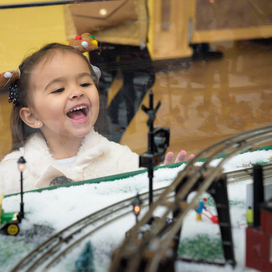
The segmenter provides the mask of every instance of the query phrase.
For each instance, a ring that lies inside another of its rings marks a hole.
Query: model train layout
[[[57,264],[61,258],[89,237],[94,235],[101,229],[112,224],[117,220],[133,212],[136,217],[136,224],[124,234],[124,242],[113,251],[112,260],[108,271],[167,271],[175,271],[175,264],[179,258],[177,252],[184,219],[188,212],[193,209],[204,192],[209,193],[215,202],[220,230],[225,263],[235,267],[236,263],[233,245],[232,230],[229,208],[229,202],[227,188],[227,184],[235,179],[240,180],[250,176],[254,177],[254,207],[254,224],[247,228],[247,248],[246,263],[247,267],[260,268],[257,264],[266,259],[265,244],[262,248],[263,255],[251,258],[256,246],[256,235],[267,237],[267,228],[270,216],[269,204],[265,205],[263,195],[263,179],[271,176],[271,165],[256,165],[252,168],[224,174],[222,165],[236,155],[250,150],[259,144],[269,141],[272,133],[272,127],[267,127],[250,131],[230,138],[205,149],[186,165],[169,186],[154,190],[152,189],[153,167],[162,161],[166,149],[168,145],[169,131],[159,128],[153,129],[153,123],[158,106],[153,110],[153,96],[150,92],[150,108],[142,107],[151,117],[148,122],[150,128],[149,135],[149,145],[148,152],[143,154],[140,161],[144,159],[145,165],[149,166],[148,172],[149,182],[149,192],[122,201],[91,214],[79,220],[55,234],[35,248],[20,261],[11,271],[37,271],[49,269]],[[82,258],[92,258],[92,246],[88,244],[88,253],[81,255],[80,264],[94,267],[91,260],[82,262]],[[154,211],[159,207],[164,207],[164,212],[160,217],[154,216]],[[213,160],[223,155],[222,159],[216,167],[210,165]],[[196,162],[211,153],[200,167]],[[197,192],[189,202],[188,195],[193,191]],[[269,261],[265,267],[261,267],[260,271],[268,271]],[[140,211],[145,208],[147,212],[139,217]],[[260,222],[260,213],[265,220]],[[23,210],[23,201],[20,208]],[[10,224],[10,218],[6,221]]]

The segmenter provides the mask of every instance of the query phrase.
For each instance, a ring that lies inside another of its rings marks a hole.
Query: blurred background
[[[161,100],[161,105],[157,113],[155,125],[170,128],[170,150],[177,154],[182,149],[195,154],[208,146],[228,137],[253,129],[272,125],[272,86],[271,82],[272,60],[272,2],[263,0],[136,0],[100,1],[70,5],[68,1],[59,1],[53,5],[45,5],[33,7],[25,7],[25,0],[0,0],[0,73],[16,69],[23,59],[47,43],[56,42],[68,44],[69,39],[86,32],[91,32],[99,42],[99,49],[88,56],[93,64],[101,68],[102,74],[99,86],[101,101],[101,112],[95,128],[109,139],[128,146],[139,155],[147,150],[147,115],[140,109],[142,104],[148,107],[148,90],[153,89],[155,106]],[[8,103],[8,89],[0,94],[0,158],[8,153],[11,147],[11,139],[9,117],[13,105]],[[95,21],[105,19],[105,24],[89,31]],[[113,18],[119,12],[119,21]],[[127,14],[126,18],[120,17],[120,13]],[[89,4],[97,4],[96,8],[92,8]],[[123,11],[125,7],[132,13]],[[38,1],[28,0],[27,3]]]

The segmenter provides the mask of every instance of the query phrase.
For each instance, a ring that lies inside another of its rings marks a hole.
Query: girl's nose
[[[79,98],[80,97],[84,96],[84,94],[82,90],[78,89],[74,89],[71,93],[69,97],[71,99]]]

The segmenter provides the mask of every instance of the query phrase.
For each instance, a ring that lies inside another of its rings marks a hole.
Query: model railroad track
[[[106,208],[88,216],[78,221],[61,231],[51,237],[46,241],[40,245],[31,252],[19,263],[10,271],[39,271],[39,267],[44,267],[44,263],[54,254],[56,255],[46,266],[47,268],[54,265],[54,263],[57,263],[61,256],[62,256],[70,250],[74,248],[74,246],[80,242],[85,238],[89,236],[101,227],[101,225],[92,231],[92,233],[88,233],[81,237],[72,241],[73,236],[75,235],[88,225],[95,223],[96,220],[103,220],[108,219],[108,214],[113,215],[113,213],[118,213],[122,208],[125,210],[130,207],[132,202],[134,198],[129,198]],[[245,169],[239,170],[227,173],[227,177],[235,179],[231,181],[231,183],[240,182],[244,180],[248,180],[252,175],[252,168],[247,168]],[[272,177],[272,165],[265,165],[263,169],[264,171],[264,177]],[[154,199],[158,198],[160,195],[167,187],[163,187],[154,191]],[[148,193],[140,194],[141,199],[145,205],[147,205]],[[57,252],[61,247],[63,243],[68,246],[59,253]],[[123,216],[127,214],[127,212],[121,214]],[[71,240],[72,245],[68,244]],[[132,211],[129,209],[128,213]]]
[[[183,171],[179,172],[176,178],[172,183],[151,206],[149,210],[138,223],[128,234],[120,247],[115,250],[114,256],[110,268],[109,272],[119,272],[123,271],[128,272],[140,271],[152,272],[156,271],[169,260],[171,255],[176,256],[173,247],[182,226],[183,221],[188,212],[195,207],[200,196],[211,187],[213,183],[223,179],[223,164],[234,156],[243,152],[253,149],[259,145],[271,140],[272,132],[272,127],[265,127],[265,128],[249,131],[227,139],[209,147],[201,152],[192,160],[187,164]],[[175,200],[166,206],[166,210],[157,223],[151,225],[149,232],[144,235],[142,239],[138,239],[138,235],[142,227],[152,220],[155,209],[160,206],[165,206],[165,200],[169,194],[176,193]],[[221,231],[221,236],[224,227],[230,229],[228,240],[222,239],[223,248],[231,247],[233,256],[229,253],[230,258],[226,261],[234,266],[235,264],[231,231],[230,220],[228,205],[223,205],[219,203],[219,208],[224,208],[228,218],[228,222],[220,222],[220,214],[218,214],[219,218],[219,224]],[[209,164],[224,153],[228,153],[220,162],[217,167],[213,167]],[[190,203],[185,202],[190,191],[197,191]],[[200,166],[193,165],[200,159],[206,156],[210,154],[206,161]],[[173,223],[166,226],[166,220],[171,214],[175,214]]]
[[[39,269],[47,269],[61,257],[76,245],[102,227],[132,212],[132,202],[135,197],[132,197],[100,210],[76,222],[52,236],[33,250],[11,270],[11,272],[20,271],[42,271]],[[140,195],[140,197],[143,203],[143,207],[148,205],[148,193],[144,193]],[[165,190],[165,187],[155,190],[154,191],[154,199],[158,198],[161,193]],[[48,264],[44,265],[49,258],[51,259]]]
[[[131,204],[135,197],[132,197],[105,208],[90,215],[76,222],[52,236],[32,251],[10,271],[12,272],[19,271],[42,271],[48,269],[59,261],[61,257],[65,255],[82,241],[94,233],[101,228],[126,215],[132,212]],[[156,205],[152,205],[152,212],[158,205],[158,201],[160,201],[160,205],[166,206],[173,205],[174,201],[174,191],[170,189],[174,186],[169,186],[154,190],[154,198]],[[252,175],[252,168],[248,168],[226,173],[228,179],[231,179],[230,183],[238,182],[249,179]],[[264,177],[272,177],[272,165],[265,165],[263,169]],[[148,205],[148,193],[144,193],[140,195],[140,197],[143,203],[143,207]],[[181,174],[184,172],[188,173],[188,164],[184,170],[180,173],[173,183],[178,179],[180,179]],[[199,159],[201,155],[198,155],[191,164],[191,165]],[[136,228],[139,229],[139,224],[132,230],[136,234]],[[144,217],[143,219],[152,213],[149,211]],[[202,167],[196,167],[197,173]],[[220,154],[212,159],[215,160]],[[196,195],[200,196],[200,192]],[[191,208],[192,204],[188,209],[189,210]],[[203,193],[205,190],[201,190]],[[189,170],[192,171],[191,167]],[[202,154],[204,157],[203,151]]]
[[[246,168],[244,169],[243,169],[226,173],[228,184],[239,182],[247,180],[251,177],[253,176],[253,168]],[[266,179],[271,178],[272,176],[272,164],[268,164],[263,166],[263,173],[264,181],[266,184]]]

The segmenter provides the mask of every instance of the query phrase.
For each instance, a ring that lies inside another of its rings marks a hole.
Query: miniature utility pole
[[[148,169],[149,187],[149,206],[153,201],[153,177],[154,167],[160,164],[164,159],[166,150],[169,145],[169,141],[170,133],[169,129],[166,128],[154,127],[154,121],[156,117],[156,114],[161,104],[160,100],[154,109],[153,106],[153,95],[152,90],[149,93],[149,109],[142,104],[142,109],[149,117],[147,124],[149,126],[148,139],[148,151],[140,156],[139,167],[145,167]]]

